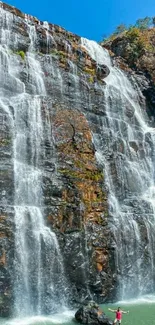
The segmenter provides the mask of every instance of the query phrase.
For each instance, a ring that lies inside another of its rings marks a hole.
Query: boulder
[[[97,325],[101,324],[108,325],[112,325],[113,323],[113,321],[108,318],[105,314],[99,307],[100,306],[93,301],[90,301],[88,304],[81,307],[78,310],[75,314],[75,317],[76,321],[82,324],[90,324]]]
[[[105,78],[109,75],[110,71],[110,69],[105,65],[104,64],[100,65],[98,64],[97,68],[96,73],[98,79],[101,80]]]

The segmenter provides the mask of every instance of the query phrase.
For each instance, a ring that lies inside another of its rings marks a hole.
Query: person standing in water
[[[116,317],[114,321],[114,325],[118,323],[119,324],[121,324],[122,316],[122,314],[126,314],[130,312],[128,311],[124,311],[120,309],[120,308],[119,306],[117,310],[115,310],[108,308],[109,311],[116,313]]]

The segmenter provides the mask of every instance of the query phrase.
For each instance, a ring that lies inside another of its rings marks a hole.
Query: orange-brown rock
[[[139,29],[135,27],[125,32],[110,39],[101,44],[106,47],[112,54],[114,56],[119,57],[116,60],[121,68],[124,70],[131,71],[130,67],[131,68],[135,68],[142,71],[144,73],[148,72],[152,78],[155,83],[155,58],[154,54],[155,40],[155,27],[147,29]]]
[[[63,177],[68,179],[68,181],[73,189],[69,188],[64,188],[62,195],[62,199],[64,203],[60,210],[58,217],[55,221],[55,225],[61,229],[61,231],[65,231],[69,228],[74,227],[81,227],[85,224],[90,221],[98,224],[102,224],[102,220],[101,216],[103,212],[107,210],[107,198],[101,187],[101,183],[103,180],[103,172],[98,168],[94,150],[92,143],[92,138],[90,129],[87,121],[84,115],[77,111],[67,110],[57,110],[55,114],[53,123],[54,127],[54,133],[57,149],[59,154],[58,158],[60,167],[58,171]],[[75,205],[75,200],[74,193],[83,206],[79,220],[74,221],[74,217],[67,216],[67,208],[68,204]],[[50,215],[49,220],[50,222]]]
[[[2,253],[0,257],[0,265],[6,266],[6,253],[4,249],[3,249]],[[1,237],[1,236],[0,235],[0,237]]]

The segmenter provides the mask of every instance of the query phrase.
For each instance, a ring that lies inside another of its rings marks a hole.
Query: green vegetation
[[[136,27],[143,30],[144,29],[146,29],[150,27],[153,23],[153,18],[147,17],[146,17],[142,19],[138,19],[136,22]]]
[[[129,39],[131,41],[132,41],[139,38],[140,34],[140,30],[136,27],[130,27],[127,32],[126,35]]]
[[[129,60],[132,61],[137,59],[141,57],[145,52],[145,51],[150,52],[154,52],[154,47],[151,45],[149,36],[146,30],[146,32],[145,33],[143,29],[139,29],[138,27],[132,27],[127,31],[126,36],[129,40],[130,41],[130,45],[128,47],[128,52]]]
[[[82,179],[86,179],[91,180],[97,182],[101,181],[102,179],[103,181],[103,172],[99,171],[98,171],[94,173],[94,171],[92,172],[88,170],[80,171],[71,170],[67,169],[59,169],[58,172],[68,177],[70,177]]]
[[[120,35],[123,46],[122,49],[122,55],[127,61],[130,67],[131,66],[136,66],[140,59],[141,58],[148,55],[149,54],[151,55],[155,53],[154,40],[153,42],[155,30],[154,32],[155,22],[155,17],[144,17],[146,18],[141,18],[136,21],[135,25],[127,27],[123,24],[119,25],[111,36],[103,41],[102,43],[103,45],[118,38]],[[150,66],[151,70],[153,68]],[[150,60],[150,65],[151,65],[151,61]],[[148,64],[146,65],[149,65],[149,61]]]
[[[131,25],[127,27],[126,25],[122,23],[123,24],[118,25],[113,33],[108,37],[104,36],[102,41],[104,42],[115,39],[118,35],[123,34],[125,35],[128,31],[136,28],[137,29],[141,31],[142,31],[151,27],[155,27],[155,17],[150,17],[146,16],[148,17],[138,19],[135,24],[136,25]]]
[[[86,67],[84,67],[83,71],[87,73],[88,74],[89,74],[93,76],[96,74],[95,69],[91,69]]]
[[[69,40],[72,41],[74,41],[75,37],[73,34],[69,34],[69,32],[67,35]]]
[[[16,54],[20,55],[20,56],[24,61],[25,57],[25,52],[21,50],[19,51],[17,51]]]
[[[66,57],[66,53],[62,51],[56,50],[58,49],[54,49],[50,51],[50,54],[52,54],[63,57]]]
[[[95,77],[91,76],[88,78],[88,82],[93,83],[94,82],[94,78]]]
[[[131,28],[127,31],[126,36],[130,41],[130,45],[128,47],[128,53],[130,61],[134,61],[140,57],[143,53],[145,48],[145,41],[141,34],[140,30],[136,27],[132,27],[134,28]]]
[[[0,139],[0,146],[6,146],[10,144],[11,142],[11,138],[2,138],[4,139]]]
[[[57,56],[59,60],[62,64],[66,64],[67,54],[65,52],[57,50],[58,49],[54,49],[50,51],[50,54],[52,54],[56,56],[56,58]]]
[[[115,32],[116,36],[117,35],[127,30],[127,29],[126,25],[122,24],[121,24],[117,26]]]

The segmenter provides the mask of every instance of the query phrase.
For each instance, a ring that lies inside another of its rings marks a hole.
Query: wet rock
[[[86,324],[99,325],[97,324],[111,325],[113,324],[112,320],[110,320],[94,301],[90,301],[89,303],[79,308],[77,312],[75,314],[75,320],[82,324]]]
[[[98,79],[101,80],[108,76],[110,72],[110,70],[107,66],[103,64],[104,65],[99,65],[97,68],[96,74]]]
[[[125,110],[125,114],[130,118],[134,116],[135,109],[133,108],[135,107],[130,106],[126,106]]]
[[[130,147],[134,149],[136,153],[138,150],[138,146],[136,142],[132,141],[129,142]]]

